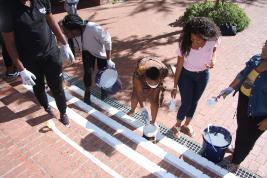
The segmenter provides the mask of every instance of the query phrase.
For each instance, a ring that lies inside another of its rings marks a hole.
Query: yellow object
[[[240,89],[243,94],[247,96],[250,96],[251,94],[251,90],[254,83],[256,79],[259,74],[255,69],[251,71],[245,80],[242,84]]]
[[[46,124],[47,124],[47,127],[51,129],[55,128],[55,124],[53,120],[51,119],[49,120],[48,120]]]
[[[143,75],[145,72],[145,67],[143,66],[139,66],[139,69],[138,67],[137,71],[139,75]]]

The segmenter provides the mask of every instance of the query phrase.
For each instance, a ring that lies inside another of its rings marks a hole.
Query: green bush
[[[193,17],[202,17],[200,16],[208,17],[214,20],[215,23],[219,26],[227,22],[234,24],[237,26],[237,31],[239,32],[245,29],[248,25],[250,21],[249,17],[246,14],[237,4],[225,2],[224,3],[220,2],[216,7],[214,2],[208,1],[209,2],[196,3],[187,8],[184,14],[180,19],[181,22],[184,23],[191,19]]]
[[[111,0],[111,3],[114,4],[122,2],[122,0]]]

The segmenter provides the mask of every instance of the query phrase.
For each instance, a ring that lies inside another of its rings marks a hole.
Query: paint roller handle
[[[209,124],[207,129],[207,133],[210,141],[210,143],[215,151],[216,153],[217,151],[217,150],[214,146],[212,142],[212,140],[210,134],[210,129],[209,129],[211,125],[212,124]]]

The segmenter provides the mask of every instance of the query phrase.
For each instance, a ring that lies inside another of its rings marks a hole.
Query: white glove
[[[107,65],[111,68],[115,68],[115,63],[110,59],[107,60]]]
[[[29,71],[25,68],[23,71],[19,72],[22,79],[23,84],[26,85],[30,85],[34,86],[35,84],[34,80],[36,79],[35,75]]]
[[[235,90],[231,87],[229,87],[221,91],[218,97],[223,96],[223,98],[227,98],[225,97],[234,91]]]
[[[144,107],[143,106],[140,110],[141,112],[141,116],[142,114],[143,119],[147,125],[149,122],[149,115],[147,109]]]
[[[70,63],[74,62],[75,59],[73,54],[69,46],[69,44],[67,44],[60,47],[60,58],[64,61],[66,60],[70,62]]]
[[[169,111],[173,112],[174,111],[176,110],[176,102],[175,98],[172,98],[169,105]]]

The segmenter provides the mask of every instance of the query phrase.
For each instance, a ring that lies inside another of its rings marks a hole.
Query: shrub
[[[207,1],[208,2],[196,3],[187,8],[184,14],[179,20],[181,23],[185,23],[193,17],[202,17],[200,16],[208,17],[214,20],[215,23],[219,26],[227,22],[231,24],[235,24],[237,28],[238,33],[239,32],[245,29],[248,25],[250,21],[249,17],[246,14],[237,4],[232,3],[228,2],[224,2],[224,3],[220,2],[217,6],[215,6],[215,2]]]
[[[122,2],[124,0],[111,0],[111,3],[114,4]]]

